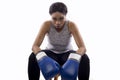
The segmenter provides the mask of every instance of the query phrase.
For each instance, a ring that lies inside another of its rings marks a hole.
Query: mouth
[[[61,26],[56,26],[56,28],[61,28]]]

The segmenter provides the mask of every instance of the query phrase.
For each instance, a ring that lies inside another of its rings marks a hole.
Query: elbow
[[[39,47],[37,45],[33,45],[31,50],[34,52],[36,49],[37,48]]]
[[[84,52],[85,54],[87,50],[85,46],[82,46],[82,48]]]
[[[40,50],[39,46],[35,45],[32,46],[32,50],[34,53],[38,53]]]
[[[85,54],[87,51],[87,49],[85,47],[84,50]]]
[[[31,50],[34,51],[34,47],[36,46],[32,46]]]
[[[34,47],[32,46],[31,50],[34,51]]]
[[[81,47],[81,48],[84,54],[85,53],[86,53],[87,50],[86,47],[82,46],[84,47]]]

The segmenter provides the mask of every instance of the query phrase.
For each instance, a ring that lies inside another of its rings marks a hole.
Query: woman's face
[[[62,13],[58,12],[55,12],[51,14],[52,20],[53,23],[56,28],[62,28],[66,20],[66,16]]]

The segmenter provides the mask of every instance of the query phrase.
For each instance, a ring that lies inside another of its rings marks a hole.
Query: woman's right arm
[[[34,54],[38,53],[41,49],[40,48],[41,43],[42,43],[46,33],[49,31],[50,23],[50,21],[47,21],[43,23],[41,27],[35,40],[32,47],[32,52],[33,50]]]

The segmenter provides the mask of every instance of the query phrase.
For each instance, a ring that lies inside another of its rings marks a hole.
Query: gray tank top
[[[71,43],[71,35],[68,29],[68,25],[67,27],[68,21],[66,21],[62,30],[59,32],[56,30],[53,24],[51,24],[50,29],[47,35],[48,35],[48,44],[46,48],[47,49],[48,49],[58,54],[60,54],[73,49]]]

